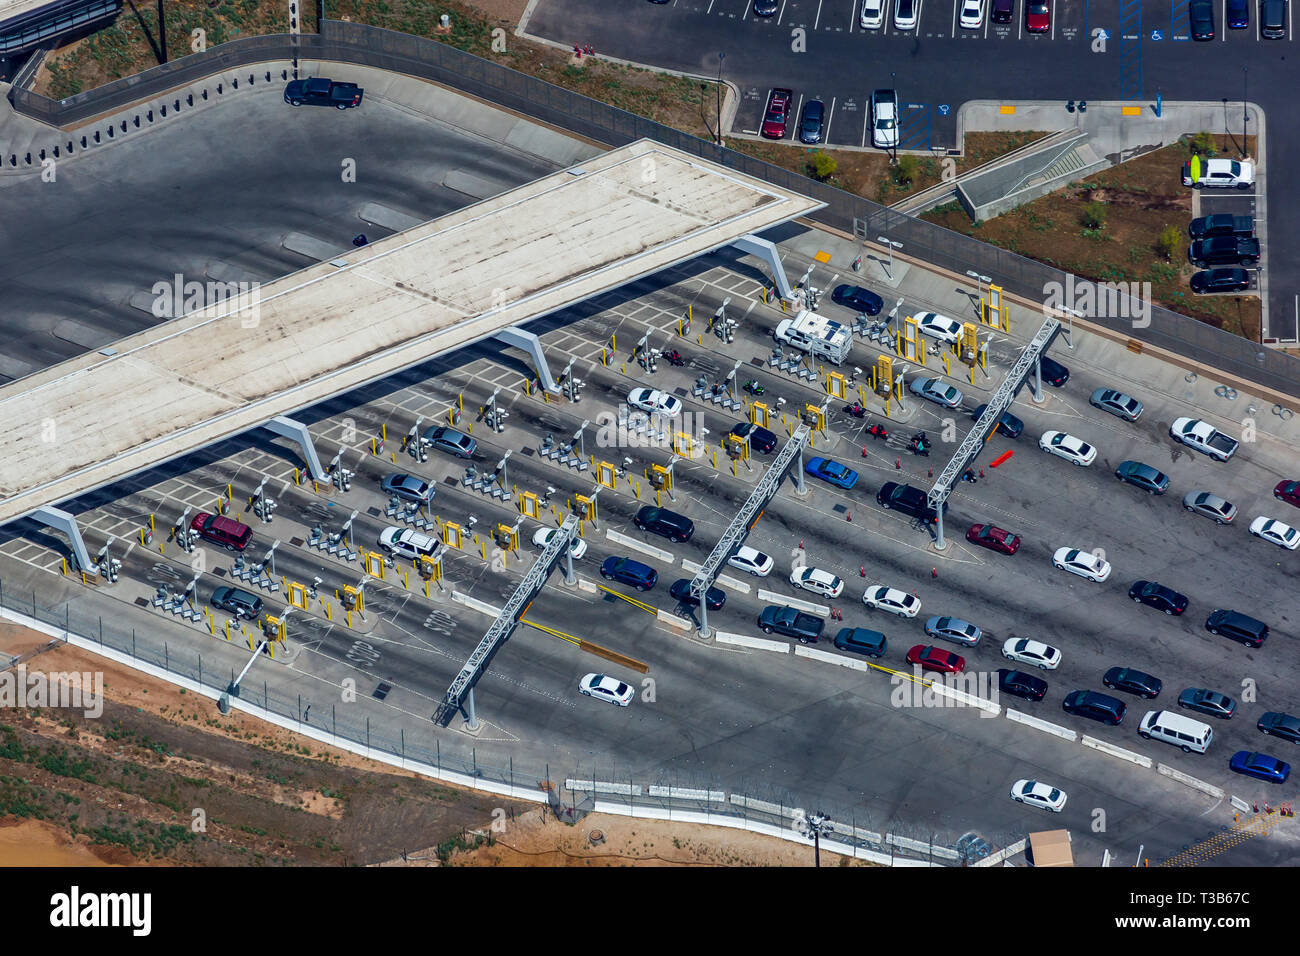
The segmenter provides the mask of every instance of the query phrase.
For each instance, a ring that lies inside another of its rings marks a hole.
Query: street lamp
[[[719,58],[716,91],[717,115],[717,142],[720,147],[723,143],[723,137],[721,127],[721,80],[723,65],[725,58],[725,52],[719,52],[718,57]]]
[[[815,866],[820,867],[820,850],[819,843],[820,833],[823,827],[829,823],[829,817],[823,813],[818,813],[807,816],[807,821],[808,827],[814,839],[815,853]]]
[[[1248,77],[1248,67],[1243,64],[1243,136],[1241,148],[1241,155],[1244,160],[1246,154],[1246,139],[1248,118],[1247,117]]]

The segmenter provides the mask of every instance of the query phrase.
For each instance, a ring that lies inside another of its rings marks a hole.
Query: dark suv
[[[832,301],[836,303],[865,314],[873,316],[879,314],[883,306],[883,298],[877,294],[867,289],[849,284],[841,284],[834,288],[831,295]]]
[[[1126,713],[1127,705],[1121,700],[1096,692],[1084,690],[1078,690],[1067,695],[1061,706],[1066,712],[1116,726],[1121,723]]]
[[[1269,635],[1269,626],[1263,622],[1234,610],[1216,609],[1207,618],[1205,626],[1210,633],[1228,637],[1252,648],[1259,648]]]
[[[1069,379],[1069,369],[1047,356],[1043,354],[1040,359],[1042,379],[1055,387],[1063,387]]]
[[[682,542],[690,540],[694,532],[694,524],[690,519],[665,509],[651,506],[641,507],[634,518],[634,523],[639,529],[665,537],[674,542]]]
[[[993,23],[1007,23],[1011,22],[1013,16],[1015,4],[1015,0],[994,0],[992,8],[991,19]]]
[[[228,586],[221,586],[214,590],[211,599],[211,605],[235,614],[239,617],[252,619],[257,617],[262,612],[263,602],[261,597],[246,591]]]
[[[887,648],[887,640],[884,634],[864,628],[846,628],[841,629],[834,638],[833,644],[837,649],[863,654],[869,657],[876,658],[882,657]]]
[[[1136,695],[1146,699],[1153,699],[1158,696],[1162,688],[1162,681],[1158,678],[1132,668],[1112,667],[1104,675],[1103,682],[1108,688],[1122,690]]]
[[[881,488],[876,497],[878,504],[884,508],[897,510],[925,523],[933,524],[938,519],[935,510],[929,506],[926,491],[907,485],[888,481]],[[945,516],[947,512],[947,501],[943,505]]]
[[[1250,277],[1246,270],[1238,267],[1227,267],[1201,271],[1194,274],[1190,280],[1190,288],[1194,293],[1200,294],[1244,291],[1250,288]]]
[[[191,529],[205,539],[222,546],[231,551],[243,551],[251,540],[253,533],[252,528],[231,518],[216,514],[201,512],[191,520]]]
[[[603,563],[599,572],[606,579],[629,585],[640,591],[646,591],[654,588],[658,580],[658,574],[656,569],[627,557],[609,557]]]
[[[1189,262],[1195,266],[1216,265],[1241,265],[1254,266],[1260,258],[1260,246],[1258,238],[1227,235],[1198,240],[1191,243],[1188,254]]]
[[[1260,32],[1263,37],[1271,39],[1284,39],[1286,35],[1287,13],[1287,5],[1286,0],[1262,0],[1260,16]]]

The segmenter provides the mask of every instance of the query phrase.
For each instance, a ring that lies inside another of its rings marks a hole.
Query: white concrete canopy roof
[[[261,287],[260,301],[219,307],[177,318],[114,343],[115,354],[89,353],[0,388],[0,523],[100,487],[496,333],[604,292],[820,208],[817,201],[644,139]]]

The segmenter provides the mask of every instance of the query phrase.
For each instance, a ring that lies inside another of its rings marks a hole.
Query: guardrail
[[[1066,272],[932,224],[814,180],[432,40],[356,23],[324,20],[319,35],[276,35],[238,39],[58,102],[25,89],[11,88],[10,98],[16,111],[55,126],[67,126],[203,79],[218,72],[270,60],[315,59],[365,65],[431,80],[615,148],[645,137],[827,203],[809,218],[823,225],[870,241],[882,235],[902,244],[901,252],[962,275],[970,269],[995,278],[1008,293],[1040,301],[1051,284],[1066,285]],[[1092,323],[1300,399],[1300,360],[1153,304],[1147,326],[1137,329],[1129,317],[1083,316]]]

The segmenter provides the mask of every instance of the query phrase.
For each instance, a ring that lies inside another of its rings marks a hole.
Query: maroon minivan
[[[251,540],[253,528],[225,516],[207,513],[200,513],[192,520],[191,529],[202,537],[233,551],[243,551]]]

